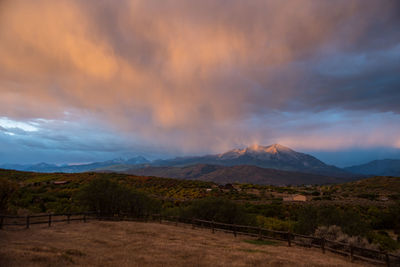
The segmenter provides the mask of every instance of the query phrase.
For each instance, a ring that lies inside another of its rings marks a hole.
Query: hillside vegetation
[[[111,173],[48,174],[0,170],[0,210],[11,214],[44,213],[62,213],[86,211],[94,211],[104,215],[129,214],[133,216],[147,216],[151,214],[159,213],[187,218],[194,218],[259,226],[274,230],[291,231],[302,234],[315,234],[320,227],[337,225],[344,235],[360,237],[372,246],[378,246],[383,249],[392,251],[399,248],[400,220],[400,207],[398,199],[399,178],[387,177],[378,177],[340,185],[276,187],[247,184],[237,184],[223,186],[210,182],[139,176]],[[302,202],[284,201],[284,198],[301,194],[307,201]]]

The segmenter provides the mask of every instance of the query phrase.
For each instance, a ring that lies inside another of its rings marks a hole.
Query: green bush
[[[377,232],[371,232],[368,236],[369,240],[373,242],[374,243],[379,244],[380,249],[384,250],[385,251],[394,251],[400,248],[400,243],[393,239],[384,231],[379,231]]]
[[[285,219],[285,209],[281,202],[274,202],[271,204],[260,204],[256,205],[251,203],[246,203],[244,206],[245,212],[257,215],[261,215],[265,217],[273,217],[281,219]]]
[[[294,223],[290,221],[281,220],[276,218],[270,217],[258,216],[256,217],[257,223],[257,225],[263,228],[279,231],[293,231],[294,229]]]

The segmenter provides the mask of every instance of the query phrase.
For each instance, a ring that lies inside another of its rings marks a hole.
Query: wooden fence
[[[222,223],[218,222],[196,219],[185,219],[178,217],[169,217],[157,215],[153,215],[153,218],[161,223],[163,221],[169,221],[177,225],[180,223],[191,224],[193,228],[209,228],[213,234],[216,231],[222,231],[226,233],[231,233],[235,236],[240,235],[255,237],[261,240],[264,239],[277,240],[287,242],[288,246],[292,246],[294,244],[299,246],[320,248],[323,254],[328,251],[349,257],[351,262],[355,260],[361,260],[376,264],[380,264],[390,266],[400,266],[400,256],[383,251],[358,247],[351,244],[329,240],[313,236],[304,235],[283,231],[276,231],[258,227],[242,225]]]
[[[64,222],[69,223],[73,221],[81,221],[86,222],[90,218],[94,218],[95,213],[91,213],[87,212],[88,213],[79,213],[57,214],[44,214],[34,215],[20,216],[0,215],[0,230],[7,226],[20,226],[24,227],[28,229],[31,225],[42,224],[46,224],[50,227],[53,223]]]
[[[157,214],[139,217],[132,217],[128,215],[122,215],[109,217],[101,216],[92,212],[84,213],[50,214],[19,216],[0,215],[0,230],[7,226],[16,226],[28,228],[32,225],[39,224],[46,224],[50,227],[53,223],[64,222],[68,223],[75,221],[87,222],[88,220],[139,221],[147,222],[148,221],[155,221],[160,223],[167,222],[172,223],[176,225],[181,224],[191,225],[192,229],[199,228],[205,228],[210,229],[212,233],[219,231],[233,234],[234,236],[241,235],[255,237],[261,240],[264,239],[277,240],[285,242],[290,246],[294,244],[299,246],[320,248],[322,252],[329,251],[349,257],[352,262],[357,259],[376,264],[384,264],[388,266],[400,266],[400,256],[383,251],[358,247],[347,243],[339,242],[313,236],[304,235],[283,231],[276,231],[259,227],[224,223],[197,219],[191,219],[169,216],[164,216]]]

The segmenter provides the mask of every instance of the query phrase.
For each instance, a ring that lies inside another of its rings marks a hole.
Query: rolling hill
[[[317,184],[340,183],[351,180],[348,178],[340,178],[299,172],[285,171],[274,169],[263,168],[250,165],[224,166],[218,165],[202,164],[190,165],[192,166],[176,167],[167,166],[165,167],[155,167],[151,166],[140,168],[131,169],[124,172],[125,173],[143,176],[152,176],[209,181],[210,181],[222,184],[231,183],[246,183],[266,185],[284,185]]]

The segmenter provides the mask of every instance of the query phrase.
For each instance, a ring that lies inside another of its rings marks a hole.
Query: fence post
[[[67,217],[67,223],[70,224],[70,216],[72,215],[68,214]]]
[[[214,226],[214,221],[211,222],[212,233],[214,234],[215,233]]]
[[[236,225],[233,225],[233,230],[234,228],[233,232],[235,238],[237,235],[236,229]]]
[[[0,216],[0,229],[3,229],[4,217],[5,216]]]
[[[26,216],[26,229],[29,229],[30,225],[30,216],[28,216],[30,215]]]
[[[386,251],[385,255],[386,261],[387,266],[390,267],[390,258],[388,253]]]
[[[260,226],[258,229],[258,240],[262,240],[262,230]]]
[[[192,229],[195,229],[195,220],[196,219],[192,218]]]
[[[178,226],[178,217],[175,217],[175,226]]]
[[[291,233],[292,232],[288,231],[287,236],[288,246],[291,247]]]
[[[351,244],[350,246],[350,261],[353,262],[354,260],[354,248]]]
[[[323,253],[325,253],[325,238],[321,238],[321,248]]]
[[[48,227],[51,227],[51,224],[52,220],[51,222],[52,216],[50,213],[48,216]]]
[[[87,222],[86,217],[86,213],[83,214],[83,220],[85,224]]]

